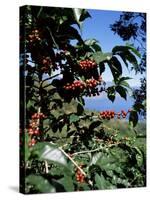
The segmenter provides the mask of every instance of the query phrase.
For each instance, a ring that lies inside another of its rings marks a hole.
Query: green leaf
[[[30,100],[27,102],[26,109],[30,111],[35,111],[35,110],[37,106],[35,106],[35,102],[32,100]]]
[[[95,178],[95,182],[98,189],[106,189],[111,188],[112,184],[111,186],[111,183],[110,183],[106,180],[102,174],[99,176],[96,172]]]
[[[80,21],[84,21],[85,19],[90,17],[91,19],[91,16],[87,10],[88,9],[82,9],[82,12],[80,17]]]
[[[135,109],[133,110],[140,111],[142,109],[144,109],[144,105],[140,103],[135,103],[133,107]]]
[[[77,108],[77,113],[78,115],[82,115],[84,111],[83,105],[80,103],[78,103]]]
[[[127,98],[127,91],[124,87],[120,86],[116,86],[116,90],[120,95],[120,96],[126,100]]]
[[[24,148],[25,153],[24,151],[25,157],[25,161],[29,161],[28,160],[31,154],[28,144],[29,142],[29,135],[26,133],[24,137],[25,141],[25,150]]]
[[[34,154],[38,155],[38,156],[40,160],[46,160],[58,163],[59,164],[65,166],[63,167],[67,167],[67,158],[57,146],[53,144],[46,142],[41,142],[39,143],[38,143],[34,146],[32,150],[32,154]]]
[[[98,64],[102,63],[101,62],[110,60],[112,57],[112,53],[103,53],[100,51],[93,53],[93,55],[91,56],[94,61]]]
[[[105,64],[104,63],[100,63],[99,65],[100,71],[100,76],[105,70]]]
[[[132,90],[132,89],[128,83],[127,81],[122,81],[120,84],[120,85],[129,89]]]
[[[92,130],[99,126],[102,122],[98,120],[97,121],[93,121],[90,125],[89,127],[89,131],[94,131]]]
[[[89,166],[97,164],[98,160],[100,160],[103,155],[102,152],[96,152],[98,153],[94,153],[91,159]]]
[[[70,176],[66,176],[66,174],[63,178],[58,181],[58,182],[64,186],[65,190],[69,192],[74,191],[74,187],[72,177]]]
[[[128,68],[128,63],[125,57],[124,53],[117,53],[117,56],[118,54],[123,61],[127,68]]]
[[[134,69],[135,69],[136,73],[138,70],[138,63],[136,58],[135,55],[130,52],[131,49],[133,53],[133,49],[130,48],[132,47],[124,46],[117,46],[113,48],[112,51],[113,55],[120,55],[121,59],[122,58],[126,65],[127,65],[127,61],[132,64]],[[135,54],[135,51],[134,52]]]
[[[132,123],[133,125],[134,128],[137,124],[138,122],[138,113],[136,111],[132,110],[130,113],[129,119],[129,123]]]
[[[98,51],[101,52],[102,50],[100,46],[98,41],[94,39],[89,39],[84,41],[85,45],[90,46],[88,47],[92,47],[92,49],[94,49],[97,53]]]
[[[73,100],[72,99],[70,103],[64,102],[63,105],[62,110],[64,114],[69,115],[75,113],[77,113],[77,108],[78,104],[77,101]]]
[[[107,96],[109,99],[109,101],[110,99],[113,103],[115,99],[116,90],[115,92],[115,87],[113,86],[109,87],[107,89]]]
[[[79,116],[74,114],[71,114],[69,118],[70,123],[71,123],[79,121]]]
[[[34,175],[30,175],[26,177],[26,184],[28,184],[33,185],[36,189],[37,190],[42,193],[52,193],[56,192],[56,191],[55,187],[50,184],[47,179],[45,179],[41,176]]]
[[[82,9],[77,8],[73,8],[73,10],[74,16],[76,21],[80,28],[81,24],[80,19],[82,13]]]
[[[73,8],[73,12],[75,20],[77,23],[80,29],[81,27],[83,22],[86,18],[91,17],[89,13],[88,14],[87,10],[78,8]]]
[[[138,147],[134,147],[134,149],[135,149],[137,153],[136,154],[136,158],[138,166],[141,167],[143,164],[143,155],[141,151]]]
[[[131,88],[127,81],[125,80],[129,80],[133,78],[127,77],[121,77],[117,80],[116,85],[117,85],[125,87],[129,89],[131,89]]]
[[[113,76],[115,81],[119,78],[120,75],[121,77],[122,73],[122,67],[120,62],[117,57],[113,56],[110,61],[110,65],[109,65]]]
[[[126,45],[128,48],[129,49],[137,56],[140,58],[141,58],[141,55],[139,51],[135,48],[134,47],[133,45],[127,43]]]
[[[137,73],[139,67],[138,64],[137,60],[135,56],[136,54],[139,58],[139,54],[137,50],[132,47],[126,46],[117,46],[115,47],[114,47],[112,51],[114,55],[120,55],[120,56],[123,60],[125,63],[126,64],[127,62],[125,61],[127,61],[133,65],[133,70],[134,68]]]
[[[128,47],[126,46],[115,46],[112,50],[113,55],[115,55],[119,53],[124,53],[122,52],[128,51]]]
[[[125,53],[125,57],[132,65],[134,70],[137,72],[139,67],[138,64],[136,57],[131,53],[129,51],[126,55]]]
[[[122,77],[119,79],[119,83],[120,82],[127,80],[131,80],[133,78],[129,77]]]
[[[65,31],[67,32],[65,32],[68,37],[68,39],[76,39],[82,43],[83,43],[83,41],[78,31],[76,31],[78,30],[73,27],[69,26],[70,27],[66,27]],[[63,30],[64,32],[64,29]]]

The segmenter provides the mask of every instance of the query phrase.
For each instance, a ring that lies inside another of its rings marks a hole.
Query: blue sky
[[[126,44],[118,35],[111,31],[110,26],[110,24],[112,24],[117,20],[118,20],[121,13],[121,12],[117,11],[113,11],[93,10],[88,10],[92,18],[90,18],[86,19],[83,25],[82,34],[82,38],[85,39],[89,39],[94,38],[99,41],[101,47],[103,52],[110,52],[114,46],[119,45],[124,45]],[[135,75],[134,71],[129,73],[129,72],[125,66],[123,68],[123,75],[125,76],[129,76],[133,78],[132,80],[128,81],[131,86],[138,86],[140,85],[140,81],[141,75]],[[105,73],[104,71],[103,78],[106,81],[110,81],[112,80],[112,76],[109,70],[108,68]]]

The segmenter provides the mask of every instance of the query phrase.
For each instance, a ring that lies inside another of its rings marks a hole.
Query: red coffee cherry
[[[100,113],[100,117],[103,119],[107,119],[107,120],[115,118],[116,115],[117,119],[121,119],[121,117],[124,118],[126,118],[127,114],[128,113],[123,110],[120,111],[122,112],[115,112],[112,110],[107,110],[105,111],[101,111]]]
[[[42,113],[35,113],[31,116],[32,120],[30,122],[28,132],[29,135],[39,135],[40,134],[39,125],[39,119],[43,119],[47,117],[41,112]]]
[[[86,59],[87,60],[83,60],[79,62],[79,65],[82,70],[87,70],[97,67],[97,65],[95,61],[90,60]]]
[[[116,113],[112,110],[108,110],[100,112],[100,116],[102,119],[106,119],[109,120],[113,118],[114,118],[115,114]]]
[[[86,82],[86,87],[89,88],[93,88],[97,86],[99,82],[100,81],[98,81],[94,79],[87,79]]]
[[[36,135],[40,135],[38,134],[40,133],[38,128],[34,130],[34,134]]]
[[[35,113],[30,117],[33,119],[39,119],[46,118],[46,116],[42,113]]]
[[[30,147],[34,146],[36,144],[36,140],[33,138],[29,141],[28,146]]]
[[[64,87],[65,90],[78,90],[83,91],[85,88],[85,83],[83,81],[79,80],[76,80],[72,83],[67,83]]]
[[[85,182],[85,177],[78,168],[76,172],[76,178],[77,182],[81,183]],[[82,166],[79,167],[82,168]]]
[[[127,114],[128,113],[123,110],[121,110],[121,112],[122,118],[126,118]]]
[[[28,129],[28,134],[31,135],[35,134],[34,133],[33,129],[31,128]]]

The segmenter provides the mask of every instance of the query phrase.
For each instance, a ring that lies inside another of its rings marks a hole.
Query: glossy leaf
[[[71,176],[66,176],[66,175],[61,179],[59,180],[59,184],[60,183],[64,186],[65,190],[69,192],[74,191],[74,186],[73,181]]]
[[[127,91],[124,87],[120,86],[116,86],[116,90],[119,94],[120,96],[126,100],[127,98]]]
[[[77,108],[77,113],[78,115],[82,115],[84,111],[84,108],[82,104],[80,103],[78,103]],[[84,103],[84,102],[83,101],[83,103]]]
[[[89,127],[89,131],[93,131],[93,129],[97,128],[102,122],[98,120],[97,121],[93,121],[90,125]]]
[[[120,62],[117,57],[113,56],[110,61],[109,64],[110,69],[114,78],[114,82],[115,81],[122,75],[122,67]]]
[[[33,148],[32,154],[33,153],[38,155],[39,159],[44,160],[53,161],[66,167],[67,167],[67,159],[66,157],[62,152],[56,145],[50,143],[44,142],[40,142],[42,143],[37,143]]]
[[[91,166],[97,164],[98,160],[101,159],[102,155],[103,157],[103,153],[101,152],[97,152],[93,154],[91,158],[90,164],[89,165]]]
[[[132,45],[127,43],[126,45],[134,54],[140,58],[141,58],[141,55],[139,51]]]
[[[134,54],[132,52],[134,52],[135,54],[135,51],[137,55],[137,53],[135,49],[134,51],[131,47],[125,46],[115,46],[112,50],[113,54],[116,55],[120,55],[120,56],[128,67],[127,62],[127,61],[133,65],[133,67],[135,70],[136,72],[138,69],[138,63],[136,58]],[[133,51],[131,52],[130,49],[131,50]]]
[[[34,175],[30,175],[28,176],[27,176],[26,180],[26,184],[29,184],[34,186],[38,192],[43,193],[52,193],[56,192],[56,190],[54,186],[49,183],[47,179],[43,178],[42,176]]]
[[[92,48],[93,50],[98,52],[99,50],[101,52],[102,51],[100,46],[97,40],[93,39],[89,39],[84,41],[85,45],[86,45]]]
[[[107,89],[107,95],[108,99],[112,101],[113,102],[114,102],[116,93],[115,91],[115,87],[113,86],[109,87]]]
[[[87,18],[91,16],[90,15],[87,11],[88,10],[77,8],[73,8],[73,11],[74,17],[79,27],[80,28],[81,28],[82,22],[83,21]]]
[[[133,124],[133,128],[134,127],[137,125],[138,121],[138,113],[136,111],[132,110],[130,113],[129,120],[129,122]]]
[[[103,53],[99,51],[94,53],[93,52],[92,59],[98,64],[99,64],[104,61],[110,60],[112,58],[112,54],[110,53]]]
[[[79,121],[79,116],[74,114],[70,115],[69,119],[70,123],[76,122]]]
[[[106,189],[111,188],[111,184],[107,181],[103,175],[98,175],[96,172],[95,178],[95,182],[98,189]]]

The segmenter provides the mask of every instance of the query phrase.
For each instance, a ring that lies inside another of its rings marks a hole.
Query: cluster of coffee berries
[[[85,177],[79,169],[77,169],[76,172],[76,178],[77,182],[82,183],[86,182],[85,181]],[[82,168],[82,165],[80,165],[80,168]]]
[[[86,82],[86,86],[87,88],[91,88],[96,87],[99,83],[99,81],[95,79],[87,79]]]
[[[35,29],[36,30],[32,30],[31,34],[29,34],[28,38],[29,36],[29,40],[31,43],[36,41],[40,41],[41,40],[39,30]]]
[[[103,119],[109,119],[107,120],[114,118],[115,116],[115,112],[112,110],[108,110],[100,112],[100,117]]]
[[[100,112],[100,116],[102,119],[106,119],[109,120],[114,118],[115,116],[119,119],[121,119],[121,117],[123,118],[127,118],[126,117],[128,113],[129,112],[131,111],[129,109],[128,112],[126,112],[123,110],[120,111],[122,112],[115,112],[112,110],[107,110],[105,111]]]
[[[102,80],[101,75],[98,80],[94,79],[95,78],[88,79],[84,82],[85,81],[77,80],[76,80],[72,83],[67,83],[64,87],[64,89],[69,90],[77,90],[75,89],[82,91],[87,88],[88,89],[94,88],[99,84],[103,81]]]
[[[43,113],[39,112],[40,113],[35,113],[30,117],[33,119],[39,119],[46,118],[46,117]]]
[[[64,86],[64,90],[65,89],[70,91],[71,90],[78,90],[83,91],[85,89],[86,85],[83,81],[77,80],[76,80],[72,83],[68,83]]]
[[[28,134],[31,135],[39,135],[40,134],[39,127],[39,120],[45,118],[46,116],[42,113],[34,113],[31,118],[32,118],[32,119],[29,125]]]
[[[96,67],[97,67],[97,65],[95,61],[90,60],[86,59],[87,60],[83,60],[79,62],[80,68],[83,70],[87,70],[92,69]]]

